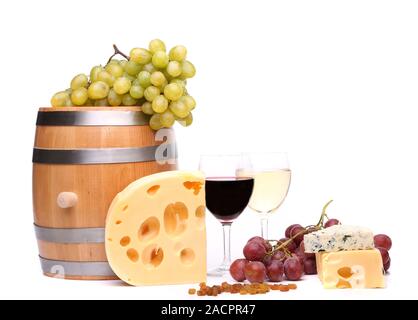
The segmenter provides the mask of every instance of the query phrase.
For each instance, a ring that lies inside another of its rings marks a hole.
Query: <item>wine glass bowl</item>
[[[291,172],[288,160],[287,154],[282,152],[269,152],[265,153],[254,153],[244,154],[249,158],[248,162],[250,165],[245,168],[239,170],[237,176],[250,176],[254,178],[254,189],[250,200],[248,206],[260,216],[261,224],[261,236],[268,240],[268,219],[271,214],[277,211],[284,201],[287,195],[291,181]]]

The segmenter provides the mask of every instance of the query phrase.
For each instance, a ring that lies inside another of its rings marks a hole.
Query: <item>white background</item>
[[[41,276],[32,224],[31,181],[31,159],[37,107],[47,105],[53,92],[67,88],[73,75],[89,71],[93,65],[104,63],[112,52],[112,42],[129,52],[132,47],[147,46],[149,40],[159,37],[169,46],[184,44],[189,48],[189,59],[197,66],[198,74],[189,83],[189,91],[198,101],[193,127],[177,129],[181,169],[197,169],[199,153],[265,150],[288,151],[293,172],[291,189],[284,204],[271,220],[270,235],[279,239],[289,223],[311,224],[316,221],[323,204],[331,198],[335,200],[330,209],[330,215],[339,218],[343,223],[368,226],[376,233],[386,233],[393,238],[391,275],[385,290],[324,290],[315,276],[301,282],[298,290],[287,294],[273,293],[263,297],[275,299],[312,298],[342,299],[359,298],[416,298],[416,246],[418,175],[417,127],[418,89],[418,3],[414,1],[214,1],[28,1],[0,1],[0,33],[1,171],[0,298],[188,298],[185,286],[137,288],[119,286],[115,283],[62,281]],[[259,232],[257,216],[247,210],[233,225],[233,257],[239,257],[245,240]],[[207,216],[209,266],[216,266],[221,260],[221,227],[215,219]]]

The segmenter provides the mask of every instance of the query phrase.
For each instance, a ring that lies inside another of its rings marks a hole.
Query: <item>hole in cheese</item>
[[[353,274],[353,273],[350,267],[341,267],[343,268],[339,268],[337,272],[342,278],[346,279],[350,278]]]
[[[155,195],[160,188],[160,185],[155,185],[151,187],[147,190],[147,193],[152,196],[153,195]]]
[[[176,236],[180,234],[185,231],[186,227],[186,223],[188,218],[188,210],[186,206],[183,202],[175,202],[177,203],[169,204],[166,208],[164,214],[164,226],[167,234],[171,236]]]
[[[199,206],[196,210],[195,214],[197,218],[204,218],[205,216],[205,206]]]
[[[193,250],[189,248],[185,248],[187,249],[183,249],[180,253],[180,258],[182,263],[185,264],[189,265],[193,263],[195,259],[195,254]]]
[[[124,247],[128,246],[130,244],[131,240],[129,236],[127,236],[123,237],[120,241],[120,245]]]
[[[344,288],[351,288],[351,284],[347,281],[340,279],[337,284],[336,287],[337,288],[343,289]]]
[[[195,215],[197,219],[196,223],[197,225],[197,230],[203,230],[205,227],[205,209],[206,209],[204,205],[202,205],[198,207],[195,212]]]
[[[155,244],[152,244],[145,248],[142,254],[142,262],[147,266],[156,268],[157,267],[161,264],[164,258],[164,254],[163,249],[159,247]]]
[[[183,183],[184,187],[185,187],[190,190],[191,189],[195,190],[194,191],[194,195],[198,195],[202,187],[202,183],[198,181],[187,181]]]
[[[125,205],[122,210],[123,212],[127,210],[128,209],[128,205]]]
[[[160,224],[159,220],[155,217],[150,217],[143,222],[138,232],[138,238],[139,240],[144,242],[149,241],[158,236],[160,229]]]
[[[132,248],[127,250],[127,255],[129,259],[133,262],[137,262],[139,258],[139,254],[138,253],[135,249]]]
[[[115,225],[118,225],[122,223],[122,221],[121,220],[117,220],[115,223],[117,224]]]

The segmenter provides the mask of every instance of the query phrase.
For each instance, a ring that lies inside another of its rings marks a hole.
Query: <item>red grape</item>
[[[287,279],[293,281],[298,280],[302,277],[303,273],[303,268],[297,258],[292,258],[287,259],[284,264],[284,272],[286,276]]]
[[[304,241],[302,241],[299,246],[299,251],[304,254],[305,258],[315,258],[315,253],[309,253],[305,252],[305,250]]]
[[[296,243],[292,240],[285,246],[290,252],[296,252],[294,251],[298,248],[297,247]],[[283,238],[278,241],[278,243],[279,245],[291,239],[287,238]]]
[[[230,273],[233,279],[239,282],[243,281],[246,279],[244,269],[246,265],[247,263],[248,265],[248,260],[244,259],[237,259],[231,264],[230,269]]]
[[[314,258],[309,258],[304,260],[304,269],[305,273],[309,275],[313,274],[317,274],[316,261]]]
[[[339,220],[335,219],[330,219],[325,223],[324,227],[326,228],[336,225],[341,224]]]
[[[268,267],[271,263],[273,260],[272,261],[272,256],[270,255],[266,255],[263,260],[264,261],[262,261],[265,266]]]
[[[389,269],[391,264],[391,260],[390,257],[386,264],[383,265],[385,271],[386,273]]]
[[[301,253],[298,251],[294,253],[293,252],[291,258],[296,258],[300,263],[303,268],[304,265],[304,258],[305,258],[303,253]]]
[[[378,249],[380,251],[382,258],[383,265],[387,264],[390,259],[390,257],[388,251],[384,248],[379,247],[375,248]]]
[[[246,264],[245,269],[244,267],[245,276],[248,281],[252,283],[262,283],[265,281],[266,277],[266,268],[263,263],[262,263],[258,261],[254,261]]]
[[[247,243],[252,242],[257,242],[261,244],[266,247],[267,252],[271,250],[272,246],[271,245],[268,241],[263,238],[259,236],[255,236],[248,240]]]
[[[390,250],[392,246],[392,242],[390,237],[384,234],[378,234],[374,236],[374,243],[375,247],[380,247],[384,248],[389,251]]]
[[[318,231],[318,228],[316,227],[309,227],[308,229],[307,227],[306,234],[307,234]]]
[[[304,232],[305,234],[306,233],[306,229],[300,226],[295,226],[291,231],[290,233],[291,237],[297,246],[303,241]],[[301,231],[305,231],[303,232]],[[293,238],[294,237],[296,238]]]
[[[303,227],[299,224],[293,224],[288,227],[287,228],[285,231],[285,236],[286,238],[290,238],[290,236],[291,238],[290,233],[294,226],[295,228],[296,226]]]
[[[274,253],[271,258],[272,260],[276,260],[283,261],[285,260],[286,256],[284,252],[280,250],[279,250],[275,252]]]
[[[257,241],[251,241],[246,244],[243,250],[243,253],[246,259],[252,261],[263,261],[263,260],[266,255],[267,251],[265,246],[259,242]]]
[[[282,262],[278,260],[272,260],[270,264],[267,268],[267,275],[270,281],[275,282],[279,282],[283,280],[284,266]]]

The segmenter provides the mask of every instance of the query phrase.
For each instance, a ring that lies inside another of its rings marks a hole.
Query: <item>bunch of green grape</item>
[[[193,122],[192,111],[196,105],[194,98],[188,94],[186,89],[187,79],[194,77],[196,70],[193,64],[186,59],[187,51],[186,47],[179,45],[175,46],[167,53],[165,43],[157,38],[149,43],[148,49],[142,48],[135,48],[130,51],[130,58],[120,52],[115,45],[115,54],[120,53],[127,59],[123,60],[111,59],[105,66],[99,65],[92,68],[89,76],[85,74],[78,74],[72,80],[69,89],[56,93],[51,100],[51,106],[56,107],[79,106],[141,106],[143,112],[150,116],[149,125],[154,130],[171,127],[176,121],[185,126],[189,126]]]

